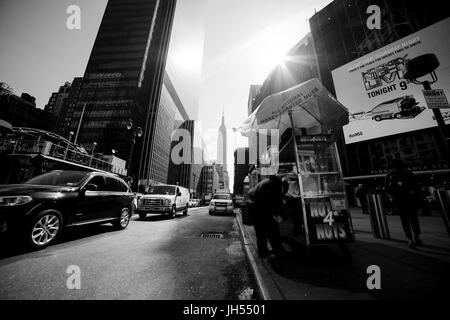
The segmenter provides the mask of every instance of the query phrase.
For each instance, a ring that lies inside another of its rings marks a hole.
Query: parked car
[[[182,211],[185,216],[188,212],[190,194],[188,189],[180,186],[172,185],[157,185],[152,187],[148,193],[140,196],[138,201],[137,212],[142,220],[149,214],[161,214],[174,219],[178,211]]]
[[[200,200],[198,199],[190,199],[189,202],[189,207],[198,207],[200,204]]]
[[[217,213],[226,213],[231,214],[234,212],[234,208],[231,194],[223,193],[219,193],[213,195],[209,204],[209,214],[211,215]]]
[[[22,184],[0,185],[0,223],[2,231],[17,235],[33,248],[38,249],[43,248],[53,243],[60,236],[64,228],[95,223],[111,223],[118,229],[126,229],[133,213],[133,203],[134,195],[127,184],[116,175],[100,172],[68,171],[56,170],[35,177]]]

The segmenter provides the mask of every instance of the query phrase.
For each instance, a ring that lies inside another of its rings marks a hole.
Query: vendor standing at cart
[[[267,239],[270,243],[273,251],[277,256],[284,251],[281,240],[279,227],[278,223],[281,219],[284,207],[283,198],[288,189],[281,179],[274,175],[272,175],[260,182],[248,192],[249,202],[249,210],[254,227],[257,239],[257,247],[259,257],[266,257],[269,253],[267,245]],[[289,186],[287,182],[287,187]]]

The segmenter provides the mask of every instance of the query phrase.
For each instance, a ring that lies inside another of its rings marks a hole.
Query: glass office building
[[[155,118],[155,126],[153,132],[149,158],[142,162],[147,166],[144,171],[149,174],[142,177],[150,182],[169,183],[174,183],[169,177],[169,168],[171,161],[172,134],[181,124],[188,120],[188,116],[184,108],[179,99],[177,94],[167,73],[165,74],[158,111]],[[171,177],[174,178],[174,172],[171,172]],[[175,179],[179,179],[178,173]]]
[[[157,122],[158,114],[168,118],[170,114],[160,110],[160,96],[163,83],[166,58],[175,8],[177,0],[109,0],[93,48],[83,79],[81,88],[70,123],[70,130],[75,132],[76,143],[89,144],[97,142],[97,151],[108,154],[114,149],[120,158],[128,159],[131,148],[132,130],[141,126],[145,132],[142,138],[136,140],[131,165],[131,172],[134,177],[148,177],[152,169],[148,164],[155,139],[155,128],[158,128]],[[126,126],[128,119],[132,119],[135,127],[128,132]]]

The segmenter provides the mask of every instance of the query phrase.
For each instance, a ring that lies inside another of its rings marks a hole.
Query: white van
[[[188,212],[190,194],[187,188],[175,185],[156,185],[149,188],[149,192],[139,197],[136,211],[141,219],[145,218],[147,214],[161,214],[171,218],[175,218],[177,212],[182,211],[185,216]]]

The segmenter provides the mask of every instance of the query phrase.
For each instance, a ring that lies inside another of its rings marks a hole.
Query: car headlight
[[[212,202],[210,202],[209,206],[212,207],[214,207],[214,203]]]
[[[164,201],[164,205],[167,206],[169,206],[171,203],[170,199],[165,199]]]
[[[3,206],[13,206],[22,205],[30,202],[33,200],[32,197],[28,196],[3,196],[5,197],[0,197],[0,205]]]

